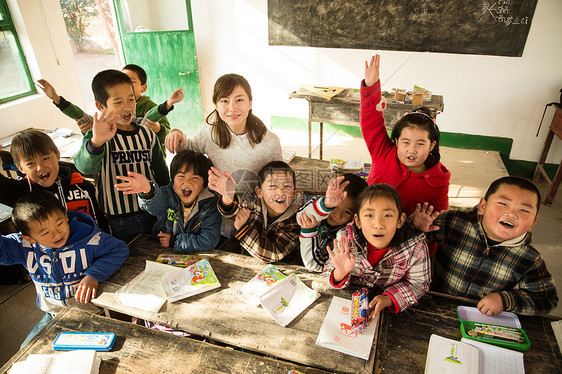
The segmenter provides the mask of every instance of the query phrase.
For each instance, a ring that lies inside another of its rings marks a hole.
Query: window
[[[3,103],[36,93],[30,73],[18,39],[16,31],[7,6],[6,0],[0,0],[0,83],[0,103]]]

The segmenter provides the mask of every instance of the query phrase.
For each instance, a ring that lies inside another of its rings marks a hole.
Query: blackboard
[[[449,0],[268,0],[268,28],[270,45],[300,46],[363,49],[453,53],[509,56],[522,56],[537,0],[481,0],[477,1]]]

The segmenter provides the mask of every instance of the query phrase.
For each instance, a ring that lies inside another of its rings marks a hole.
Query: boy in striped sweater
[[[132,82],[125,73],[115,70],[106,70],[99,73],[93,78],[92,87],[97,109],[101,111],[99,118],[97,112],[93,119],[93,127],[85,134],[82,146],[75,159],[75,164],[80,172],[91,175],[98,173],[97,188],[98,199],[106,216],[113,235],[125,241],[130,241],[139,233],[151,233],[154,222],[154,217],[140,209],[136,197],[129,195],[125,195],[117,191],[114,186],[118,181],[117,176],[127,176],[129,171],[138,173],[161,186],[169,183],[168,169],[158,140],[154,132],[147,128],[136,124],[133,120],[136,106]],[[173,104],[179,102],[183,97],[182,89],[177,89],[167,101],[158,107],[158,113],[163,116],[173,109]]]

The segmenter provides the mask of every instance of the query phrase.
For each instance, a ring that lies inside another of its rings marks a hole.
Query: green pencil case
[[[514,313],[504,312],[491,317],[481,313],[476,307],[461,306],[457,306],[457,315],[460,322],[460,328],[462,336],[466,338],[511,349],[525,351],[530,349],[530,342],[526,333],[521,327],[520,321]]]

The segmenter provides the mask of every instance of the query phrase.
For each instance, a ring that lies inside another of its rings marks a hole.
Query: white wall
[[[52,82],[57,82],[55,86],[58,93],[68,98],[72,98],[75,103],[84,107],[84,102],[74,61],[58,0],[8,0],[8,5],[23,49],[30,67],[33,80],[44,78]],[[0,105],[0,116],[4,124],[0,127],[0,137],[10,135],[20,130],[31,127],[50,129],[61,127],[71,128],[78,132],[78,128],[75,122],[62,114],[38,88],[39,93],[28,97]]]
[[[381,79],[384,89],[389,90],[394,87],[410,88],[416,83],[444,96],[445,110],[437,119],[441,131],[514,138],[511,159],[537,161],[554,111],[549,109],[538,139],[535,135],[545,104],[559,100],[559,91],[562,86],[562,0],[539,0],[522,58],[471,55],[355,50],[299,47],[268,46],[267,2],[262,0],[191,0],[203,102],[206,113],[213,109],[211,98],[214,81],[222,74],[233,72],[244,75],[252,86],[254,99],[253,112],[269,124],[271,116],[308,117],[307,101],[297,99],[289,100],[287,96],[301,84],[318,84],[358,88],[362,78],[364,61],[376,52],[381,54]],[[558,164],[562,156],[562,143],[555,140],[547,161]]]

